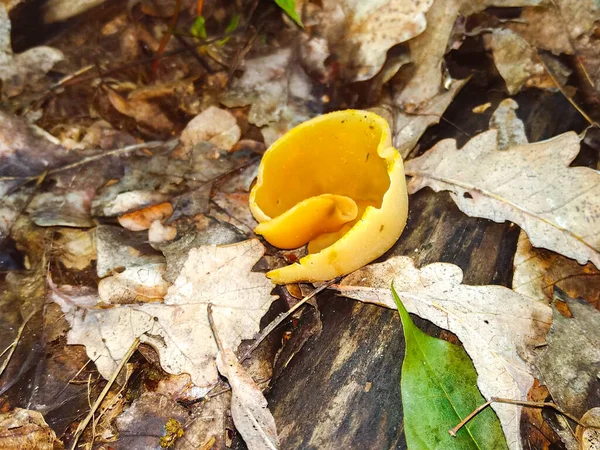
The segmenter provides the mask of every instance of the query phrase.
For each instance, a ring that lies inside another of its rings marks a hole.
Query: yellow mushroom
[[[357,110],[346,110],[323,115],[303,123],[288,132],[266,151],[259,167],[257,182],[250,194],[250,206],[252,213],[259,223],[255,231],[276,247],[290,249],[308,244],[308,255],[296,263],[268,272],[267,276],[278,284],[306,281],[325,281],[353,271],[383,255],[396,242],[405,226],[408,212],[408,201],[403,164],[400,154],[392,147],[389,126],[384,119],[373,113]]]

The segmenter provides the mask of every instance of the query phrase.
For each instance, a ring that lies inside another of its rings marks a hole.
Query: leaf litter
[[[0,281],[4,347],[9,349],[2,375],[2,407],[16,415],[18,405],[42,412],[57,436],[70,445],[78,416],[105,385],[100,376],[112,380],[95,417],[80,438],[87,445],[117,441],[124,446],[145,448],[166,444],[179,448],[227,448],[234,423],[249,448],[286,448],[293,428],[286,422],[281,444],[262,389],[273,372],[273,352],[263,354],[249,342],[280,306],[264,273],[302,257],[304,251],[281,252],[254,239],[255,221],[248,209],[248,196],[263,150],[292,127],[324,112],[347,108],[370,109],[387,118],[393,131],[393,142],[404,157],[412,193],[426,186],[449,190],[458,207],[469,215],[519,224],[523,230],[515,253],[513,287],[464,285],[458,265],[434,263],[417,269],[407,256],[392,256],[359,270],[334,287],[346,296],[394,309],[388,284],[393,279],[408,310],[455,334],[477,369],[477,387],[486,399],[498,396],[524,401],[541,380],[558,406],[578,416],[594,406],[593,382],[584,386],[597,362],[572,358],[593,354],[594,345],[580,340],[595,318],[592,308],[568,299],[574,316],[567,319],[549,307],[556,286],[597,306],[597,174],[585,143],[572,131],[538,143],[530,143],[512,100],[499,103],[487,130],[446,120],[446,111],[461,104],[471,85],[486,86],[490,95],[473,104],[497,105],[494,89],[523,94],[518,103],[527,111],[531,88],[562,92],[589,120],[597,117],[597,6],[593,2],[487,1],[362,2],[260,2],[259,6],[167,0],[158,7],[148,2],[97,7],[94,18],[61,23],[62,34],[23,45],[18,9],[0,9],[0,59],[4,57],[0,121],[0,245],[9,271]],[[292,339],[280,350],[275,378],[294,369],[313,333],[329,325],[314,308],[318,321],[292,319]],[[521,406],[493,403],[510,449],[532,444],[522,433]],[[472,139],[460,149],[445,139],[423,154],[423,135],[434,145],[449,127]],[[50,1],[41,20],[51,24],[79,13]],[[206,311],[213,304],[215,327],[225,344],[219,356]],[[20,377],[35,367],[31,395],[23,401]],[[189,28],[201,16],[207,37],[189,36]],[[279,348],[282,325],[265,328]],[[138,337],[145,343],[130,361],[124,359]],[[283,288],[311,292],[307,285]],[[173,29],[166,23],[179,11]],[[162,36],[171,34],[160,52]]]

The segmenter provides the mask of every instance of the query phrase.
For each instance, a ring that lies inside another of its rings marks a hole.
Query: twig
[[[178,140],[176,138],[168,141],[153,141],[131,145],[103,152],[80,160],[76,162],[52,169],[46,171],[41,174],[28,177],[0,177],[0,181],[22,180],[26,180],[30,181],[39,179],[46,176],[65,171],[84,165],[91,163],[109,156],[116,156],[130,152],[142,148],[153,148],[170,145]]]
[[[177,24],[179,18],[181,7],[182,0],[176,0],[175,11],[170,23],[169,28],[163,36],[159,45],[159,47],[155,55],[155,58],[152,65],[152,70],[154,74],[157,71],[159,62],[166,46]]]
[[[517,400],[495,397],[491,397],[490,400],[478,407],[466,417],[455,427],[448,431],[451,436],[455,437],[458,431],[469,421],[480,412],[492,403],[502,403],[539,408],[550,407],[573,421],[579,425],[584,426],[580,420],[565,411],[553,402],[541,402]]]
[[[16,348],[26,326],[29,321],[38,310],[34,309],[26,318],[19,328],[16,336],[13,342],[4,350],[0,356],[1,358],[7,351],[9,352],[0,369],[0,378],[8,365]]]
[[[75,450],[79,439],[105,397],[114,383],[117,377],[123,368],[137,349],[140,343],[140,339],[138,336],[132,344],[122,359],[118,366],[102,391],[94,403],[86,418],[79,424],[73,438],[73,441],[71,445],[71,450]]]
[[[245,353],[239,361],[242,362],[249,358],[251,354],[270,333],[285,320],[308,301],[327,288],[338,281],[339,281],[340,277],[338,277],[323,284],[315,289],[292,307],[286,312],[281,314],[270,323],[265,328],[257,338],[250,348]]]
[[[210,326],[219,350],[219,351],[223,351],[223,344],[218,334],[218,333],[214,320],[212,312],[212,303],[209,303],[207,307],[207,312]]]
[[[538,59],[552,80],[555,85],[561,93],[571,104],[584,118],[588,123],[593,126],[598,127],[598,125],[578,104],[565,92],[564,88],[555,76],[543,59],[536,48],[535,48],[528,43],[535,52]]]

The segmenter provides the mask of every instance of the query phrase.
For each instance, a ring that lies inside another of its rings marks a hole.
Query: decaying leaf
[[[469,216],[481,217],[500,222],[508,220],[516,223],[526,231],[533,246],[549,249],[576,260],[582,264],[589,261],[600,267],[600,173],[586,167],[568,167],[579,152],[579,138],[575,132],[569,132],[538,143],[515,145],[501,151],[497,148],[498,130],[490,130],[473,137],[462,149],[458,150],[454,140],[443,140],[422,156],[406,162],[406,174],[412,176],[408,189],[411,194],[428,185],[436,191],[447,190],[460,209]]]
[[[64,58],[63,53],[56,49],[44,46],[35,47],[17,55],[13,54],[10,35],[11,29],[11,25],[7,11],[4,4],[0,4],[0,79],[2,82],[2,90],[10,97],[18,95],[28,86],[34,85],[45,76],[48,71],[58,62]]]
[[[404,423],[407,445],[412,450],[428,450],[432,448],[442,448],[446,450],[483,449],[506,449],[506,442],[498,419],[490,408],[482,411],[453,437],[447,432],[485,401],[477,388],[477,374],[470,359],[463,349],[457,345],[427,335],[416,326],[392,286],[392,292],[402,323],[406,348],[402,368],[401,383],[402,401],[404,412]]]
[[[43,416],[39,412],[18,408],[6,413],[0,415],[0,448],[7,450],[55,450],[62,449],[63,445],[57,438],[55,433],[46,423]]]
[[[158,105],[142,100],[130,100],[123,97],[113,90],[108,91],[108,99],[116,110],[125,115],[132,118],[141,124],[149,127],[157,131],[168,133],[172,132],[175,126],[167,116],[162,111]]]
[[[470,286],[461,284],[463,272],[455,265],[437,262],[417,270],[411,258],[401,256],[389,258],[386,262],[372,264],[346,277],[336,288],[343,296],[391,308],[396,307],[389,287],[392,282],[408,311],[428,320],[440,327],[452,331],[460,340],[472,360],[478,375],[478,387],[487,400],[493,396],[525,400],[529,389],[533,383],[530,365],[522,358],[529,359],[531,348],[543,341],[551,320],[551,309],[544,304],[533,302],[502,286]],[[520,407],[514,405],[494,404],[494,408],[502,425],[510,449],[521,449],[520,427],[519,423]]]
[[[364,2],[353,0],[325,0],[321,12],[316,14],[317,26],[329,42],[330,50],[337,55],[342,66],[342,76],[350,81],[368,80],[378,73],[384,64],[387,51],[393,46],[411,39],[423,32],[427,25],[425,14],[434,0],[413,2],[402,0],[382,0],[375,2]]]
[[[496,67],[506,83],[509,94],[513,95],[520,91],[523,87],[556,88],[556,83],[548,72],[537,51],[516,33],[508,29],[494,30],[489,41]],[[557,78],[561,85],[565,84],[570,72],[562,63],[555,59],[548,59],[552,64],[552,73]]]
[[[546,339],[547,345],[536,359],[535,364],[541,374],[540,381],[546,385],[555,402],[568,412],[577,417],[581,417],[589,407],[597,406],[600,401],[600,382],[597,377],[600,370],[600,338],[598,334],[600,327],[600,312],[585,302],[571,298],[557,291],[557,297],[561,300],[565,301],[573,317],[565,317],[554,307],[552,326]]]
[[[513,290],[533,300],[550,304],[553,298],[554,286],[556,286],[573,298],[583,298],[590,304],[600,310],[600,271],[591,262],[583,266],[573,260],[544,249],[537,249],[532,246],[525,233],[521,231],[514,260]]]
[[[160,444],[162,438],[168,436],[168,425],[170,420],[180,423],[185,423],[188,417],[187,410],[166,395],[152,392],[146,392],[141,395],[124,413],[117,418],[116,422],[119,432],[118,446],[129,449],[158,449],[163,448]]]
[[[275,421],[268,407],[267,401],[259,387],[238,361],[237,357],[233,351],[225,348],[219,352],[217,359],[217,366],[220,373],[227,378],[232,390],[231,407],[231,412],[236,428],[242,436],[249,450],[260,450],[267,449],[274,450],[279,448],[279,441]]]
[[[270,294],[273,285],[263,274],[250,271],[263,254],[265,249],[258,240],[249,240],[237,244],[225,246],[203,246],[191,249],[187,258],[163,302],[126,305],[119,305],[105,310],[88,310],[78,308],[56,293],[52,293],[52,299],[60,305],[71,328],[67,337],[68,343],[85,345],[88,354],[104,377],[109,378],[136,337],[155,348],[159,354],[162,367],[171,374],[189,373],[194,384],[200,388],[199,395],[206,393],[216,382],[218,377],[215,362],[217,348],[207,319],[207,303],[213,304],[215,322],[219,328],[228,331],[222,340],[230,348],[237,348],[242,339],[250,339],[259,329],[259,321],[276,297]]]
[[[224,105],[231,107],[251,105],[248,118],[249,122],[262,128],[265,143],[269,145],[291,128],[296,125],[320,113],[319,104],[314,97],[312,91],[312,83],[302,68],[294,59],[294,55],[291,48],[283,48],[270,55],[247,60],[244,64],[244,74],[233,82],[231,87],[225,94],[221,100]]]

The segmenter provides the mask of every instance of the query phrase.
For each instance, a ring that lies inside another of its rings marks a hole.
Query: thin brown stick
[[[207,312],[210,326],[216,341],[219,351],[223,351],[224,347],[222,342],[218,334],[218,333],[214,320],[212,312],[212,305],[210,302],[207,307]]]
[[[176,138],[168,141],[153,141],[131,145],[107,151],[99,153],[97,154],[66,165],[45,171],[41,174],[28,177],[0,177],[0,181],[23,180],[29,181],[42,179],[42,177],[65,171],[100,160],[106,157],[122,155],[132,151],[144,148],[153,148],[170,145],[178,140]]]
[[[24,330],[26,326],[29,321],[38,310],[36,309],[31,312],[25,319],[19,328],[16,336],[12,343],[4,350],[0,356],[1,358],[8,350],[8,354],[1,367],[0,368],[0,378],[8,365],[21,338]]]
[[[245,353],[240,360],[240,363],[249,358],[251,354],[270,333],[292,314],[308,301],[327,288],[336,282],[341,278],[339,277],[323,284],[315,289],[292,307],[286,312],[279,315],[270,323],[267,326],[256,339],[252,345]]]
[[[559,413],[570,419],[579,425],[584,426],[580,420],[565,411],[553,402],[541,402],[517,400],[495,397],[491,397],[490,400],[478,407],[466,417],[455,427],[448,431],[451,436],[455,437],[458,431],[469,421],[480,412],[492,403],[503,403],[529,407],[540,408],[548,407],[555,410]]]
[[[457,432],[469,421],[485,408],[490,405],[492,401],[490,400],[483,404],[478,407],[473,411],[466,417],[455,427],[451,429],[448,431],[451,436],[456,437]]]
[[[75,450],[79,439],[87,426],[93,417],[96,411],[101,404],[123,368],[137,349],[140,343],[140,339],[138,336],[132,344],[123,358],[100,394],[94,403],[86,418],[79,424],[75,433],[73,439],[70,449]]]
[[[168,28],[167,32],[163,36],[158,49],[155,55],[155,58],[152,65],[152,72],[156,73],[158,66],[160,60],[166,46],[169,41],[172,34],[177,24],[179,18],[181,7],[182,0],[176,0],[175,11]]]

